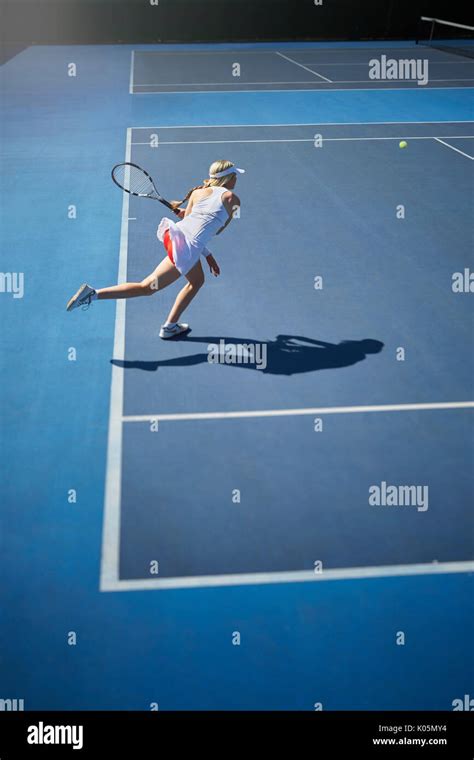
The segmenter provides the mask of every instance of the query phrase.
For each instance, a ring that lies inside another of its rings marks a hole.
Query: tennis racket
[[[169,201],[163,198],[157,189],[151,176],[143,169],[137,165],[132,163],[122,163],[113,167],[111,175],[114,182],[121,189],[130,194],[140,197],[144,197],[156,200],[160,202],[173,211],[175,210]]]

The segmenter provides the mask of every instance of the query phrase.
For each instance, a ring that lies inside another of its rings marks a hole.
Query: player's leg
[[[182,314],[189,304],[197,294],[204,283],[205,279],[203,270],[200,260],[195,265],[185,276],[188,281],[184,287],[180,290],[170,311],[167,320],[168,324],[177,322]]]
[[[67,309],[69,311],[82,306],[88,307],[95,298],[100,300],[130,298],[148,295],[152,295],[158,291],[163,289],[175,281],[180,277],[180,273],[168,258],[164,258],[155,270],[147,277],[140,282],[129,282],[118,285],[96,290],[85,283],[68,302]]]
[[[130,282],[97,290],[97,296],[99,300],[106,299],[129,298],[152,295],[158,291],[163,289],[177,280],[181,275],[169,258],[165,257],[154,271],[140,282],[130,283]]]
[[[179,324],[178,321],[180,317],[192,300],[197,294],[204,283],[205,278],[200,260],[195,265],[185,276],[188,281],[184,287],[179,292],[177,296],[166,321],[160,331],[160,337],[166,339],[187,331],[190,327],[185,324]]]

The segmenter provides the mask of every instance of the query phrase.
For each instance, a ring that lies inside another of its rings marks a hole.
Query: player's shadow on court
[[[187,335],[173,340],[175,342],[205,344],[205,351],[169,359],[153,361],[111,360],[112,364],[127,369],[138,369],[148,371],[155,371],[160,368],[194,366],[199,364],[216,363],[235,368],[258,371],[264,374],[291,375],[327,369],[335,369],[351,366],[365,359],[367,355],[381,352],[384,345],[381,341],[372,339],[354,340],[345,340],[336,344],[296,335],[278,335],[274,341],[258,341],[250,339],[216,336],[204,336],[200,337]]]

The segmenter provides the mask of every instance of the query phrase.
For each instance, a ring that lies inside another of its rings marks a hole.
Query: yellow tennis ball
[[[401,149],[402,147],[402,149],[407,147],[407,142],[402,140],[403,141],[400,141],[399,146]]]

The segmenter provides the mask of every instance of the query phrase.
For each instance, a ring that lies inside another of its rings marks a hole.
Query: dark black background
[[[204,754],[212,758],[245,758],[259,752],[267,757],[275,747],[275,757],[291,758],[308,756],[317,760],[331,760],[338,757],[351,758],[419,758],[425,760],[473,760],[472,712],[334,712],[225,712],[194,713],[190,712],[118,712],[0,712],[0,757],[4,760],[15,760],[27,757],[64,759],[69,757],[106,759],[124,757],[134,760],[182,755],[192,760]],[[71,746],[29,745],[26,741],[29,725],[38,725],[40,720],[46,725],[83,725],[84,747],[76,753]],[[447,745],[375,747],[372,739],[395,735],[380,732],[379,725],[404,726],[413,726],[410,733],[403,731],[396,737],[446,739]],[[446,726],[446,731],[427,730],[426,726]]]
[[[473,24],[473,14],[465,0],[451,0],[448,4],[441,0],[323,0],[322,6],[315,7],[314,0],[159,0],[158,6],[150,6],[150,0],[0,0],[0,41],[4,43],[76,43],[230,41],[301,40],[411,39],[416,38],[420,15],[427,15],[467,24]]]

